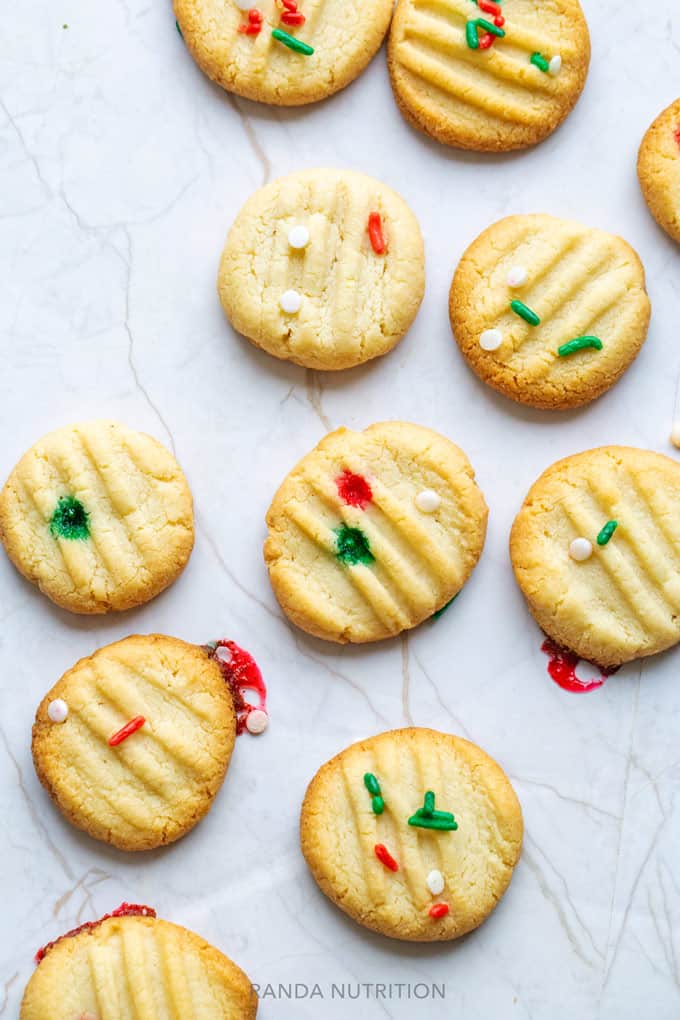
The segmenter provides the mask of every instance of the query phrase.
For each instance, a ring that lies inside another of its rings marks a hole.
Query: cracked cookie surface
[[[661,454],[628,447],[608,446],[571,456],[550,466],[532,486],[512,526],[510,552],[516,579],[538,624],[558,644],[603,667],[614,667],[633,659],[667,649],[680,640],[680,464]],[[572,542],[586,543],[585,554],[578,552],[576,559]]]
[[[96,838],[124,850],[147,850],[178,840],[206,815],[225,778],[236,736],[236,717],[232,697],[218,664],[203,648],[158,634],[132,636],[103,648],[73,665],[45,696],[37,710],[32,743],[33,760],[39,779],[59,809],[72,824]],[[144,724],[120,743],[110,747],[109,739],[130,721],[142,717]],[[66,719],[53,722],[50,705],[59,704]]]
[[[416,218],[401,197],[382,182],[353,171],[319,169],[294,173],[273,182],[252,195],[238,215],[228,235],[219,270],[218,290],[223,309],[235,329],[268,353],[311,369],[335,370],[348,368],[387,353],[399,342],[415,318],[425,291],[424,245]],[[384,242],[384,251],[375,252],[369,229],[369,218],[379,215],[378,234],[373,238]],[[285,306],[285,295],[298,295],[299,306]],[[304,247],[294,247],[295,231],[303,231]]]
[[[459,737],[424,728],[409,728],[382,733],[350,746],[320,768],[308,787],[301,812],[301,846],[308,865],[321,890],[350,917],[371,930],[398,939],[423,942],[455,939],[476,928],[490,915],[508,887],[521,852],[523,829],[521,808],[512,786],[500,766],[476,745]],[[422,827],[413,824],[429,790],[434,796],[435,814],[449,813],[455,816],[456,829]],[[383,809],[375,813],[366,777],[378,784]],[[376,847],[387,849],[392,865],[383,863]]]
[[[387,421],[357,432],[342,428],[326,436],[288,475],[274,497],[267,515],[268,533],[263,552],[275,595],[290,620],[308,633],[336,642],[368,642],[390,637],[414,627],[448,604],[463,587],[480,557],[486,533],[487,508],[468,459],[454,443],[430,429],[407,423]]]
[[[193,504],[188,484],[174,457],[155,439],[114,422],[101,420],[67,426],[45,436],[26,453],[12,471],[0,495],[0,538],[15,567],[57,605],[77,613],[94,614],[131,608],[153,599],[179,576],[188,561],[194,542]]]

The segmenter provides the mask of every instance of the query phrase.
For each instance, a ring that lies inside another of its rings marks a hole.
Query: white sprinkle
[[[300,310],[302,302],[301,295],[296,291],[291,289],[284,292],[279,299],[282,310],[289,314],[295,314]]]
[[[441,504],[441,497],[433,490],[428,489],[420,491],[416,496],[415,501],[416,507],[424,513],[433,513],[438,509]]]
[[[443,892],[445,885],[444,877],[440,871],[435,869],[430,872],[427,877],[426,882],[428,888],[431,893],[436,896],[440,895]]]
[[[479,339],[479,343],[482,349],[486,351],[495,351],[500,347],[503,341],[503,335],[499,329],[488,329],[483,332]]]
[[[672,444],[678,448],[680,448],[680,419],[673,424],[670,438]]]
[[[257,0],[235,0],[236,5],[240,10],[244,11],[248,11],[252,9],[256,6]]]
[[[62,723],[66,721],[69,713],[69,709],[67,703],[61,699],[55,699],[48,704],[48,715],[51,721],[58,723]]]
[[[297,225],[290,229],[288,236],[288,244],[294,249],[303,249],[308,245],[310,238],[309,230],[305,226]]]
[[[233,658],[233,653],[228,647],[224,646],[218,646],[215,651],[215,655],[217,659],[227,664],[231,662]]]
[[[574,669],[575,674],[577,679],[583,683],[590,683],[594,681],[598,681],[602,679],[602,670],[597,666],[585,660],[579,660]]]
[[[520,287],[526,283],[528,277],[528,273],[525,267],[520,265],[515,265],[509,271],[507,277],[507,283],[509,287],[514,288]]]
[[[268,714],[264,711],[260,709],[255,709],[248,713],[246,720],[246,727],[250,733],[256,735],[260,734],[268,727],[269,719]]]
[[[562,59],[561,55],[557,54],[551,58],[549,64],[548,73],[552,76],[556,76],[560,73],[562,65]]]
[[[580,537],[571,542],[569,549],[569,553],[572,559],[579,562],[589,559],[593,551],[592,543],[586,538]]]

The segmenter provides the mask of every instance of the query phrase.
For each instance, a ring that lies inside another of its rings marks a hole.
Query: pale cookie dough
[[[380,47],[390,22],[394,0],[371,0],[368,4],[359,0],[298,0],[297,6],[305,21],[300,27],[287,25],[282,21],[283,4],[274,0],[260,0],[251,5],[262,15],[260,32],[251,35],[238,31],[249,23],[249,11],[233,0],[174,0],[174,11],[184,40],[195,61],[207,75],[225,89],[250,99],[281,106],[296,106],[321,100],[345,87],[363,71]],[[273,37],[272,32],[282,30],[312,49],[312,54],[295,52]]]
[[[388,46],[388,60],[394,95],[403,115],[413,125],[443,143],[476,151],[503,151],[531,146],[549,136],[569,114],[583,90],[590,60],[590,42],[587,24],[578,0],[553,0],[549,3],[537,3],[532,0],[506,0],[502,5],[500,34],[487,49],[481,37],[487,34],[483,27],[474,28],[472,22],[480,18],[494,25],[494,15],[479,9],[474,0],[399,0],[391,27]],[[482,42],[480,48],[470,48],[466,34]]]
[[[585,404],[608,390],[632,363],[646,338],[650,315],[644,270],[637,254],[622,238],[575,222],[541,214],[510,216],[490,226],[467,248],[456,270],[450,290],[449,311],[453,333],[464,357],[482,380],[511,399],[538,408],[563,410]],[[540,320],[535,326],[513,308],[513,302],[522,304]],[[570,341],[586,345],[568,354]]]
[[[680,99],[677,99],[657,117],[644,136],[639,150],[637,167],[640,184],[645,200],[656,221],[671,238],[680,244]]]
[[[229,959],[199,936],[186,929],[151,916],[110,916],[105,920],[63,937],[49,948],[27,985],[21,1005],[20,1020],[121,1020],[161,1018],[165,1020],[254,1020],[257,1012],[257,996],[247,976]]]
[[[289,474],[274,497],[266,518],[269,532],[263,551],[275,595],[291,621],[307,632],[330,641],[362,643],[390,637],[417,625],[448,604],[464,585],[480,557],[486,533],[487,508],[466,455],[448,439],[422,426],[388,421],[357,432],[342,428],[328,435]],[[425,509],[421,497],[427,492]]]
[[[423,242],[417,220],[402,198],[382,182],[353,171],[316,169],[294,173],[275,181],[251,195],[231,228],[221,260],[218,281],[219,300],[234,328],[268,353],[312,369],[336,370],[351,367],[386,353],[396,345],[413,322],[423,297],[425,280]],[[375,252],[368,221],[377,214],[384,251]]]
[[[383,733],[352,745],[320,768],[308,788],[301,812],[301,845],[306,861],[321,890],[350,917],[371,930],[398,939],[424,942],[456,939],[477,927],[491,914],[508,887],[521,852],[523,829],[521,806],[503,769],[477,746],[462,738],[428,729],[410,728]],[[428,828],[408,824],[427,805],[426,793],[434,794],[434,815],[453,815],[455,828]],[[377,803],[367,786],[377,783],[380,790]],[[392,861],[385,864],[377,847],[385,848]]]
[[[66,819],[93,837],[128,851],[147,850],[178,840],[207,814],[224,780],[236,736],[236,717],[232,695],[217,661],[203,648],[158,634],[130,637],[107,646],[74,664],[45,696],[38,709],[33,729],[32,754],[38,777]],[[144,724],[120,743],[110,747],[109,740],[131,720],[143,717]],[[54,702],[60,710],[55,718]]]
[[[194,538],[192,497],[186,480],[174,457],[155,439],[111,421],[91,421],[59,429],[43,437],[22,458],[11,473],[0,495],[0,538],[10,559],[23,575],[59,606],[77,613],[94,614],[131,608],[153,599],[179,576],[191,555]]]
[[[512,527],[510,552],[516,579],[539,626],[560,645],[603,667],[610,667],[669,648],[680,640],[680,464],[655,452],[612,445],[578,454],[555,463],[534,483]],[[585,555],[587,548],[582,538],[591,544],[591,555]]]

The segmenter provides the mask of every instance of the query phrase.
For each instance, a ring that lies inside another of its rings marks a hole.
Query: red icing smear
[[[679,121],[675,128],[674,135],[675,139],[679,147],[680,147],[680,123]]]
[[[373,499],[373,495],[371,487],[369,483],[363,476],[355,474],[346,469],[336,480],[336,484],[340,498],[347,504],[363,510]]]
[[[48,952],[58,943],[68,938],[74,937],[83,932],[95,929],[105,921],[111,918],[130,916],[156,917],[156,910],[147,906],[124,902],[113,911],[102,916],[99,920],[86,922],[45,945],[36,952],[34,960],[36,964],[40,964]]]
[[[594,664],[601,672],[600,679],[582,680],[576,675],[576,668],[581,659],[574,653],[564,648],[547,638],[541,646],[541,650],[551,658],[548,664],[548,671],[553,680],[562,688],[569,691],[579,693],[589,692],[602,686],[609,677],[618,671],[619,667],[605,669]]]
[[[267,689],[259,668],[251,655],[231,640],[221,640],[216,643],[215,650],[211,649],[211,655],[219,664],[225,679],[232,690],[237,717],[237,734],[243,733],[246,728],[247,719],[251,712],[258,709],[267,713]],[[216,652],[219,647],[228,647],[232,657],[228,663],[217,656]],[[253,690],[258,696],[258,704],[254,705],[245,700],[244,693]]]

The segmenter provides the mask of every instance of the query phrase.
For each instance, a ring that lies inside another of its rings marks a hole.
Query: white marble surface
[[[186,573],[170,591],[140,611],[103,620],[78,619],[55,609],[0,559],[2,946],[0,1016],[15,1017],[37,945],[127,899],[152,903],[163,916],[195,928],[235,958],[257,983],[319,983],[326,1000],[262,1000],[261,1020],[460,1015],[467,1020],[676,1019],[680,1014],[680,784],[678,651],[625,669],[598,692],[574,697],[549,680],[539,636],[513,583],[506,550],[509,523],[531,481],[556,457],[613,440],[677,454],[668,444],[679,375],[680,252],[650,219],[637,188],[634,157],[643,130],[679,92],[680,18],[672,0],[646,5],[586,0],[594,57],[584,97],[564,128],[535,151],[500,158],[448,151],[409,130],[392,103],[383,53],[348,91],[316,107],[286,113],[235,100],[211,85],[192,63],[177,32],[169,1],[26,0],[0,8],[0,330],[2,338],[0,475],[45,431],[72,420],[107,414],[149,431],[173,446],[190,479],[198,512],[197,546]],[[435,426],[461,444],[470,456],[491,508],[490,532],[481,564],[453,610],[403,639],[361,650],[328,647],[289,628],[272,597],[260,555],[264,512],[281,475],[333,425],[362,426],[389,417]],[[353,739],[413,720],[470,736],[503,762],[521,795],[527,827],[525,852],[508,895],[486,926],[455,946],[409,947],[366,934],[327,903],[308,876],[298,850],[297,815],[304,787],[318,765]],[[31,721],[40,696],[77,657],[129,632],[161,630],[195,641],[228,634],[255,653],[269,682],[272,726],[264,738],[240,740],[229,777],[208,820],[173,848],[143,856],[124,856],[75,833],[53,809],[34,776],[29,750]],[[313,164],[352,167],[380,176],[403,193],[421,220],[427,246],[428,294],[412,332],[393,354],[363,369],[323,378],[261,355],[228,329],[214,292],[217,262],[227,227],[248,193],[273,175]],[[639,359],[614,390],[584,411],[553,416],[513,406],[475,382],[449,336],[446,296],[455,261],[480,229],[503,214],[523,211],[562,213],[624,234],[644,258],[654,312],[649,339]],[[433,1003],[330,1000],[331,982],[445,982],[447,999]]]

